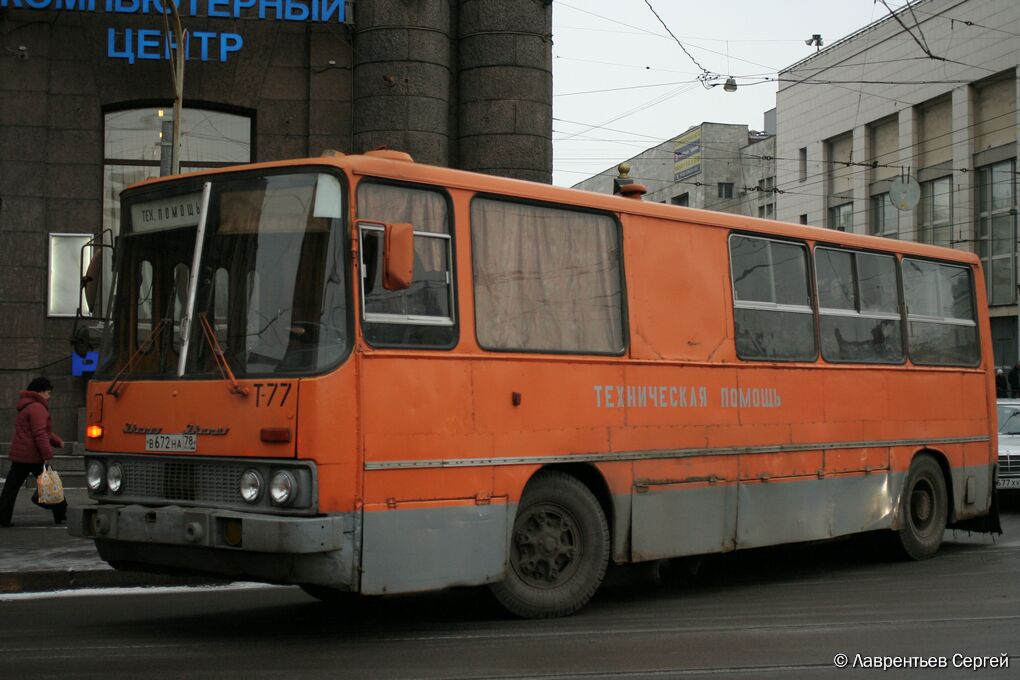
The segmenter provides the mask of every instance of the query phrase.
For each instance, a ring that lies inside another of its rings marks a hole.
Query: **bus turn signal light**
[[[87,427],[86,435],[90,439],[102,439],[104,432],[104,428],[100,425],[91,425]]]
[[[275,443],[286,443],[291,441],[291,432],[290,428],[262,428],[260,433],[261,437],[261,441]]]

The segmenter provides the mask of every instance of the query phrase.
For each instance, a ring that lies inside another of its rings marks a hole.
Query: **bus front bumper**
[[[311,583],[347,590],[355,589],[353,564],[355,525],[353,514],[304,517],[243,513],[228,510],[172,506],[102,505],[69,506],[67,519],[69,534],[94,539],[100,556],[116,568],[175,574],[202,574],[234,579],[260,580],[277,583]]]

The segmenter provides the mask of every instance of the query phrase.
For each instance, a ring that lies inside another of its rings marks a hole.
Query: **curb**
[[[199,576],[171,576],[141,572],[119,571],[111,569],[81,570],[68,569],[64,570],[35,571],[0,574],[0,593],[5,594],[105,588],[225,585],[233,581]]]

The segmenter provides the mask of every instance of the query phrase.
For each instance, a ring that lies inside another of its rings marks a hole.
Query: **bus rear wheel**
[[[609,559],[609,531],[605,514],[592,492],[577,479],[561,472],[543,472],[526,486],[516,516],[511,537],[509,563],[505,580],[492,585],[491,589],[497,600],[511,613],[524,618],[545,618],[569,615],[584,606],[594,594],[603,580]]]
[[[916,458],[911,464],[901,500],[901,526],[895,537],[894,546],[899,556],[915,560],[927,559],[935,555],[941,544],[947,523],[948,511],[948,501],[945,479],[938,463],[931,456],[924,455]]]

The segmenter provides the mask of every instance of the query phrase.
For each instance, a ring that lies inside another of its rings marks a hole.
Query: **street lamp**
[[[175,94],[173,120],[173,130],[171,144],[171,162],[170,173],[174,175],[179,174],[180,170],[181,126],[185,60],[184,35],[177,6],[174,0],[167,0],[164,5],[169,7],[173,19],[174,45],[171,71]],[[165,10],[163,16],[165,33],[169,32],[169,26]]]

